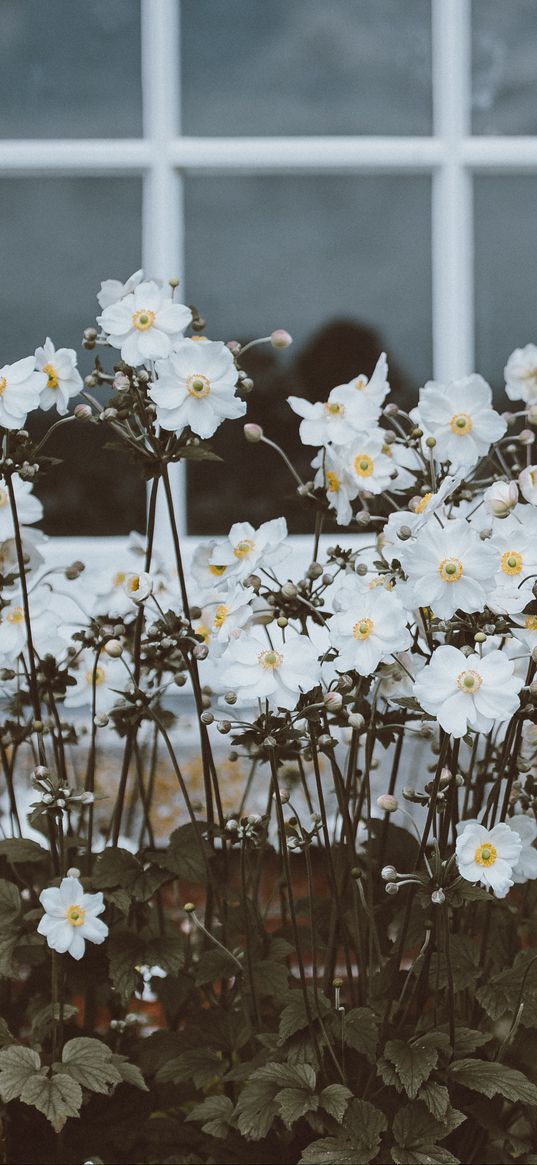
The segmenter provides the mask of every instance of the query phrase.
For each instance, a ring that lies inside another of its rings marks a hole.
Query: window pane
[[[492,384],[501,400],[504,386],[503,368],[513,348],[537,342],[537,267],[535,261],[537,250],[537,178],[532,175],[477,177],[475,181],[475,212],[476,314],[477,336],[476,368]]]
[[[537,4],[532,0],[473,0],[473,132],[479,134],[537,134],[537,104],[535,99],[537,79]]]
[[[331,5],[324,0],[272,0],[268,3],[254,3],[248,0],[183,0],[181,11],[183,93],[182,98],[183,131],[188,134],[214,135],[349,134],[430,134],[432,113],[430,0],[339,0]]]
[[[391,380],[401,402],[408,400],[409,385],[431,376],[430,182],[422,176],[312,177],[193,177],[185,180],[187,300],[196,304],[207,320],[210,337],[245,340],[284,326],[294,335],[294,346],[280,354],[267,347],[253,350],[244,360],[257,385],[249,400],[249,419],[263,424],[266,433],[299,458],[302,471],[310,477],[309,458],[297,445],[298,421],[285,401],[290,393],[324,400],[329,390],[361,371],[370,374],[380,352],[385,348],[391,361]],[[257,523],[286,510],[292,517],[294,530],[310,528],[297,501],[292,479],[277,457],[264,447],[244,444],[240,422],[227,422],[214,442],[227,463],[188,467],[190,529],[194,532],[224,531],[239,518]]]
[[[140,13],[139,0],[73,0],[1,0],[0,72],[0,137],[105,137],[136,136],[141,133]]]
[[[0,182],[0,236],[2,240],[2,278],[0,282],[0,317],[2,321],[2,365],[32,354],[48,334],[57,346],[77,349],[81,374],[86,375],[94,365],[94,354],[80,349],[83,328],[92,324],[99,309],[95,295],[103,278],[126,277],[140,265],[141,182],[131,179],[48,178],[44,179],[5,179]],[[72,421],[49,440],[50,454],[64,458],[63,465],[48,472],[35,490],[45,503],[45,530],[52,534],[120,534],[144,526],[144,491],[126,457],[102,448],[107,436],[98,427]],[[43,432],[52,423],[53,413],[30,413],[28,425],[33,433]],[[115,354],[110,350],[110,367]]]

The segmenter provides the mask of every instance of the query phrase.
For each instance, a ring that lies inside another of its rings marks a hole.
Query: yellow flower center
[[[460,413],[452,416],[450,422],[450,426],[453,433],[460,436],[468,435],[473,430],[473,422],[469,414],[465,413]]]
[[[6,617],[9,622],[13,624],[18,624],[24,621],[24,612],[22,607],[16,607],[9,611]]]
[[[357,455],[354,460],[354,468],[357,475],[361,477],[368,477],[372,475],[374,471],[374,462],[369,455],[363,453]]]
[[[255,542],[251,539],[243,539],[237,543],[234,549],[234,554],[239,560],[249,555],[255,549]]]
[[[84,924],[85,920],[85,910],[79,905],[75,904],[68,907],[66,914],[67,921],[74,927],[78,927]]]
[[[209,627],[202,623],[198,623],[195,628],[196,634],[202,638],[204,643],[208,643],[211,636],[211,632]]]
[[[487,842],[476,848],[474,860],[480,866],[490,867],[496,862],[497,856],[497,851],[495,846],[489,842]]]
[[[359,390],[364,390],[366,387],[368,382],[367,377],[363,376],[359,376],[354,383],[355,388]]]
[[[439,568],[439,572],[443,580],[449,583],[453,583],[459,580],[463,574],[463,565],[459,558],[448,558],[441,561]]]
[[[525,625],[526,629],[533,631],[537,631],[537,615],[528,615],[525,619]]]
[[[85,674],[86,683],[92,685],[94,681],[96,686],[97,686],[105,682],[106,678],[106,672],[104,668],[98,665],[95,671],[95,677],[92,669],[89,669]]]
[[[4,377],[0,377],[0,395],[1,397],[4,393],[8,385],[8,380]]]
[[[427,492],[415,506],[415,513],[420,514],[424,511],[430,502],[433,496],[433,492]]]
[[[327,487],[329,491],[334,492],[339,492],[341,484],[338,476],[335,472],[331,471],[326,471],[326,477]]]
[[[132,323],[135,329],[141,332],[149,330],[154,324],[156,317],[156,312],[146,309],[141,309],[132,314]]]
[[[209,395],[211,391],[211,382],[207,377],[199,373],[194,373],[188,377],[186,383],[189,394],[198,399],[201,399]]]
[[[223,625],[229,614],[229,609],[226,605],[222,603],[217,606],[215,614],[214,623],[215,628],[220,629]]]
[[[501,564],[501,568],[503,572],[511,576],[520,574],[523,568],[523,559],[522,554],[516,551],[511,550],[506,552],[502,555]]]
[[[225,572],[227,568],[226,565],[209,564],[209,571],[215,576],[222,576]]]
[[[50,363],[48,363],[43,366],[42,371],[47,374],[48,380],[48,388],[52,389],[56,389],[59,384],[59,377],[56,368]]]
[[[353,628],[353,635],[356,640],[361,641],[366,640],[371,634],[375,625],[371,618],[366,618],[358,621]]]
[[[274,649],[270,649],[259,653],[258,660],[262,667],[268,670],[274,670],[281,666],[283,662],[283,655]]]
[[[5,507],[8,503],[9,499],[7,491],[0,487],[0,507]]]
[[[136,594],[140,587],[140,579],[138,575],[133,575],[129,580],[127,586],[128,591],[132,594]]]
[[[479,690],[483,681],[481,676],[474,670],[468,670],[460,673],[457,677],[457,685],[460,690],[469,694],[473,694]]]
[[[113,578],[113,584],[115,587],[119,587],[123,585],[126,579],[126,572],[118,571]]]
[[[334,416],[343,416],[345,412],[345,408],[344,404],[335,402],[326,402],[324,405],[325,412],[329,415]]]

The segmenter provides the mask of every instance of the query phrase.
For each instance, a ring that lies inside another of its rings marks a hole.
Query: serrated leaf
[[[346,1086],[338,1084],[333,1084],[324,1088],[320,1094],[319,1099],[320,1106],[339,1123],[343,1121],[347,1108],[349,1102],[352,1098],[353,1094]]]
[[[212,450],[201,445],[190,445],[186,446],[182,446],[174,458],[174,460],[205,461],[214,461],[221,462],[223,459]]]
[[[166,876],[161,869],[154,867],[145,868],[139,860],[129,851],[120,847],[106,847],[98,857],[92,877],[93,886],[98,890],[117,888],[125,890],[134,898],[139,901],[148,901],[156,891],[166,880]]]
[[[387,1127],[387,1120],[382,1112],[366,1101],[355,1099],[348,1106],[344,1127],[338,1137],[327,1137],[313,1142],[302,1152],[299,1165],[368,1165],[378,1153],[380,1145],[380,1137]]]
[[[307,1011],[302,991],[297,990],[291,996],[290,1001],[280,1015],[279,1030],[279,1041],[281,1045],[298,1032],[303,1031],[309,1026]],[[318,994],[318,1006],[322,1017],[330,1010],[330,1004],[324,996]],[[313,996],[313,992],[308,992],[312,1019],[315,1020],[317,1012],[317,1004]]]
[[[392,1131],[399,1147],[403,1149],[428,1151],[429,1146],[449,1135],[466,1117],[455,1109],[448,1110],[442,1119],[436,1120],[421,1101],[406,1105],[398,1109],[393,1121]]]
[[[195,981],[197,986],[202,986],[222,978],[234,978],[240,973],[236,963],[232,956],[217,948],[202,952],[196,967]]]
[[[200,835],[206,823],[199,821],[198,826],[198,834],[191,823],[181,826],[172,832],[167,850],[152,853],[147,856],[159,866],[173,873],[181,879],[204,885],[207,879],[206,859],[208,862],[211,852],[210,847]]]
[[[457,1083],[482,1094],[489,1098],[499,1094],[509,1101],[520,1101],[527,1104],[537,1105],[537,1086],[528,1080],[522,1072],[499,1063],[475,1059],[462,1059],[451,1064],[449,1070],[450,1077]]]
[[[286,997],[288,990],[289,972],[286,965],[272,960],[259,960],[253,964],[253,972],[255,988],[259,995],[281,999]]]
[[[312,1111],[316,1111],[319,1105],[318,1097],[313,1092],[299,1088],[285,1088],[277,1092],[274,1099],[279,1109],[280,1116],[285,1126],[289,1129],[302,1118]]]
[[[395,1165],[460,1165],[460,1161],[448,1150],[443,1147],[436,1144],[423,1145],[418,1149],[406,1149],[399,1147],[394,1147],[391,1149],[392,1159]]]
[[[428,1081],[419,1089],[418,1099],[424,1102],[427,1108],[434,1118],[441,1121],[445,1116],[450,1103],[449,1091],[445,1086],[433,1081]]]
[[[202,1131],[211,1136],[222,1139],[228,1136],[233,1112],[233,1103],[229,1097],[221,1095],[214,1095],[208,1097],[191,1111],[186,1118],[186,1122],[193,1121],[201,1122]]]
[[[0,1050],[0,1095],[5,1103],[20,1097],[23,1087],[27,1080],[41,1068],[41,1059],[37,1052],[29,1048],[18,1045],[11,1045]]]
[[[144,1091],[148,1091],[148,1087],[138,1066],[129,1061],[127,1057],[119,1053],[113,1053],[111,1057],[111,1062],[117,1070],[123,1082]]]
[[[400,1040],[394,1040],[387,1043],[384,1050],[385,1057],[394,1067],[404,1089],[410,1099],[415,1099],[420,1087],[428,1078],[438,1062],[438,1050],[434,1047],[424,1045],[418,1040],[410,1044]]]
[[[0,879],[0,926],[4,929],[11,926],[20,918],[22,909],[22,903],[19,889],[11,882],[4,879]]]
[[[492,1033],[484,1032],[464,1027],[457,1027],[455,1030],[455,1041],[454,1056],[457,1058],[467,1057],[468,1055],[487,1043],[492,1039]]]
[[[52,1004],[46,1004],[34,1013],[32,1017],[32,1037],[35,1042],[40,1043],[53,1027],[55,1021],[59,1021],[60,1017],[60,1005],[56,1004],[53,1009]],[[67,1021],[75,1017],[78,1013],[78,1008],[70,1004],[64,1003],[61,1010],[63,1020]]]
[[[56,1132],[60,1132],[68,1118],[78,1116],[82,1102],[82,1090],[79,1084],[67,1074],[58,1073],[50,1077],[38,1074],[32,1075],[26,1082],[20,1097],[21,1101],[36,1108],[46,1116]]]
[[[156,1075],[157,1081],[162,1084],[171,1081],[175,1083],[182,1083],[186,1081],[192,1081],[195,1087],[199,1089],[207,1087],[222,1076],[226,1066],[220,1053],[209,1047],[201,1047],[194,1049],[190,1049],[173,1058],[159,1068]]]
[[[342,1027],[342,1037],[346,1045],[365,1056],[371,1062],[375,1061],[376,1052],[378,1041],[378,1025],[374,1013],[368,1008],[356,1008],[351,1010],[346,1014]]]
[[[287,1090],[301,1092],[303,1097],[308,1093],[312,1093],[315,1087],[316,1075],[311,1065],[301,1065],[293,1066],[283,1063],[269,1063],[253,1072],[242,1090],[235,1111],[235,1119],[240,1132],[247,1138],[253,1140],[263,1139],[268,1133],[276,1116],[280,1115],[280,1108],[276,1098],[278,1093]],[[288,1097],[290,1115],[292,1105],[296,1102],[297,1097]]]
[[[121,1074],[112,1062],[112,1051],[107,1045],[96,1039],[87,1037],[76,1037],[66,1043],[63,1049],[61,1065],[54,1065],[57,1069],[66,1073],[79,1084],[88,1090],[100,1093],[109,1094],[115,1085],[121,1082],[122,1078]]]
[[[0,839],[0,857],[6,857],[10,864],[29,863],[44,861],[49,859],[48,851],[33,840],[21,838]]]

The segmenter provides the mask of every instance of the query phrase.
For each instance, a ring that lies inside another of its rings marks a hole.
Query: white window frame
[[[141,0],[143,136],[137,139],[20,140],[0,142],[0,176],[106,176],[130,174],[143,177],[143,268],[156,278],[184,277],[183,177],[193,174],[429,174],[432,179],[432,214],[433,376],[442,382],[470,373],[475,365],[472,177],[480,173],[537,173],[537,136],[472,136],[470,130],[471,100],[471,0],[432,0],[432,30],[433,132],[431,136],[194,137],[181,135],[179,100],[180,50],[180,0]],[[57,538],[50,540],[50,554],[54,562],[76,557],[104,564],[124,548],[126,538]],[[173,467],[179,524],[190,550],[200,539],[188,535],[186,521],[186,479],[182,467]],[[167,523],[163,507],[158,513],[157,538],[162,548],[167,545]],[[295,538],[297,548],[304,545],[304,537]]]

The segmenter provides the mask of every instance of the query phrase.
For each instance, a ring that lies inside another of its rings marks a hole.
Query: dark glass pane
[[[182,116],[184,133],[202,135],[356,134],[430,134],[432,125],[430,0],[334,0],[271,0],[267,3],[238,0],[183,0],[181,10],[182,79]]]
[[[476,277],[476,367],[494,387],[501,404],[504,385],[503,371],[507,360],[514,348],[537,342],[537,319],[536,315],[537,293],[537,217],[535,211],[537,200],[537,177],[528,175],[477,177],[475,181],[475,255]]]
[[[2,240],[2,277],[0,281],[1,365],[31,354],[49,335],[57,347],[76,348],[82,376],[92,369],[95,355],[80,349],[83,328],[94,323],[99,308],[95,296],[102,278],[127,276],[140,265],[141,182],[130,178],[94,179],[82,178],[5,179],[0,182],[0,236]],[[107,436],[95,426],[72,421],[50,439],[50,454],[64,458],[63,465],[51,471],[39,484],[36,491],[46,504],[44,528],[49,534],[84,535],[125,533],[144,524],[144,490],[126,457],[102,448]],[[54,413],[31,413],[27,424],[33,433],[41,433],[52,424]],[[112,365],[117,356],[112,350],[102,358]]]
[[[257,385],[249,400],[248,419],[262,424],[266,432],[296,458],[307,477],[313,452],[307,453],[298,444],[298,421],[285,401],[291,393],[324,400],[330,389],[361,371],[369,375],[382,349],[389,353],[392,385],[400,402],[409,403],[415,385],[430,377],[432,370],[431,329],[430,179],[416,176],[326,177],[268,177],[189,178],[185,182],[187,298],[203,311],[211,338],[248,340],[284,326],[294,336],[294,345],[282,354],[268,348],[254,349],[244,360]],[[307,530],[309,519],[298,504],[292,479],[277,457],[262,446],[244,444],[240,422],[227,422],[213,442],[227,463],[189,467],[189,529],[195,533],[224,531],[238,518],[256,523],[285,511],[291,515],[293,530]]]
[[[0,137],[11,138],[138,136],[141,132],[140,0],[38,0],[1,0],[0,71]]]
[[[497,135],[504,134],[537,134],[537,103],[535,98],[537,81],[537,6],[534,0],[479,0],[473,0],[472,81],[473,132],[477,134]]]

